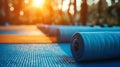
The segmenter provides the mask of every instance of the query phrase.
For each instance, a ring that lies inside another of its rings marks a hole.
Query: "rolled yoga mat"
[[[88,60],[86,61],[90,60],[88,61],[93,60],[97,60],[104,59],[117,58],[119,57],[120,59],[120,32],[98,32],[100,33],[96,32],[88,32],[80,33],[81,32],[77,33],[72,37],[71,48],[71,50],[72,54],[76,61],[84,61]]]
[[[60,30],[61,33],[63,30],[68,30],[69,31],[71,29],[84,29],[82,30],[86,29],[90,29],[88,28],[94,29],[94,28],[98,29],[102,29],[104,31],[108,30],[109,32],[109,30],[114,31],[118,31],[119,30],[120,32],[120,27],[119,26],[107,27],[93,26],[95,27],[85,26],[70,26],[56,25],[48,25],[50,26],[45,27],[49,29],[50,36],[51,35],[55,35],[57,33],[54,33],[58,30]],[[48,32],[48,31],[47,30],[47,32]]]
[[[120,31],[120,27],[115,28],[117,27],[110,27],[112,28],[106,27],[107,28],[95,27],[59,27],[57,35],[58,39],[58,42],[63,43],[70,43],[72,37],[74,33],[79,32],[95,32],[108,31],[113,31],[111,32],[115,31],[113,32]]]
[[[49,32],[49,35],[57,35],[58,30],[66,29],[73,28],[92,28],[89,26],[69,26],[57,25],[50,25],[45,28],[48,30],[47,33]]]

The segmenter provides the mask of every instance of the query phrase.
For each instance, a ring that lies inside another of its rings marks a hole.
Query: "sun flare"
[[[44,0],[33,0],[33,6],[36,7],[42,7],[44,3]]]

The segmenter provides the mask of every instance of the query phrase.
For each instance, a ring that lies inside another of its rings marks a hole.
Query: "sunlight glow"
[[[33,6],[36,7],[42,7],[44,3],[44,0],[33,0]]]
[[[70,12],[73,16],[74,12],[74,6],[72,4],[70,7]]]
[[[77,6],[76,4],[77,8],[77,11],[80,11],[81,10],[81,6],[80,8],[82,1],[83,0],[76,0],[77,2],[76,1]]]
[[[23,17],[24,13],[21,9],[20,14],[21,17],[22,15]]]
[[[27,4],[29,4],[29,0],[25,0],[23,1]]]
[[[63,2],[62,11],[67,11],[68,9],[68,7],[70,0],[64,0]]]
[[[106,1],[108,5],[109,6],[113,5],[112,4],[110,0],[106,0]]]
[[[14,11],[14,7],[10,7],[10,10],[11,12]]]

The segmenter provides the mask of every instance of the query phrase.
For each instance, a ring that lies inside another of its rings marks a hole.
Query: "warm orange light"
[[[33,0],[33,6],[36,7],[42,7],[44,3],[44,0]]]

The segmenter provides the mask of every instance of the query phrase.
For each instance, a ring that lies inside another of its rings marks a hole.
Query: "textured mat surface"
[[[68,44],[0,44],[0,67],[101,67],[105,66],[108,67],[106,66],[113,67],[120,66],[120,61],[118,60],[107,61],[101,62],[92,62],[76,63],[74,59],[75,58],[72,58],[70,49],[70,45]]]

